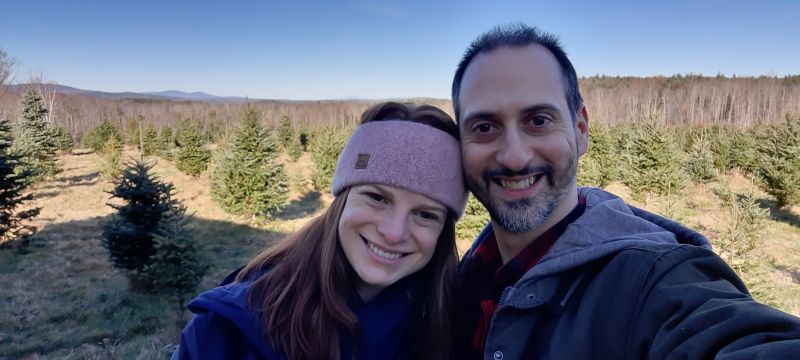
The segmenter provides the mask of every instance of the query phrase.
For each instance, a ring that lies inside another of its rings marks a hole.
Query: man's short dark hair
[[[538,44],[546,48],[554,55],[560,66],[565,89],[565,95],[571,116],[574,122],[576,114],[582,103],[576,72],[557,37],[553,35],[523,24],[512,24],[514,25],[498,26],[483,34],[471,43],[458,65],[454,78],[452,88],[452,100],[457,122],[460,122],[460,110],[459,97],[461,83],[465,70],[474,57],[481,53],[487,53],[501,47],[521,47],[533,44]]]

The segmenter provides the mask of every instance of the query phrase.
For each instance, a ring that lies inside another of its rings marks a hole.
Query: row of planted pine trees
[[[173,198],[173,185],[162,182],[151,173],[151,164],[141,161],[123,161],[122,154],[123,145],[136,146],[142,156],[158,156],[173,161],[180,171],[193,176],[209,176],[212,198],[228,213],[252,219],[268,218],[285,207],[291,187],[282,163],[296,160],[307,150],[313,162],[313,185],[320,193],[328,191],[339,153],[352,128],[297,129],[286,116],[275,129],[263,127],[260,114],[249,105],[243,110],[233,131],[224,134],[203,132],[190,118],[182,120],[176,129],[166,127],[158,129],[140,119],[133,132],[124,135],[108,121],[102,121],[81,142],[99,154],[104,164],[103,173],[115,185],[110,195],[121,200],[114,206],[118,213],[103,228],[103,245],[108,249],[112,265],[126,272],[133,290],[176,293],[180,305],[186,295],[191,293],[208,268],[208,261],[185,226],[188,220],[185,207]],[[780,207],[800,204],[800,117],[787,116],[785,121],[758,128],[741,129],[717,126],[699,128],[667,127],[654,122],[644,122],[606,127],[593,122],[590,132],[590,151],[580,160],[579,184],[604,187],[613,182],[620,182],[630,188],[634,197],[646,199],[650,196],[679,195],[688,183],[713,181],[718,174],[737,169],[751,177],[776,199]],[[73,140],[62,131],[50,128],[45,118],[47,111],[35,91],[28,91],[21,105],[21,117],[13,130],[5,121],[0,126],[0,178],[3,188],[1,224],[4,238],[25,235],[24,222],[37,214],[39,209],[17,210],[31,196],[24,193],[26,187],[58,172],[56,150],[71,148]],[[485,210],[472,198],[458,229],[460,238],[472,237],[489,220]],[[719,197],[738,209],[749,207],[755,215],[763,209],[723,192]]]

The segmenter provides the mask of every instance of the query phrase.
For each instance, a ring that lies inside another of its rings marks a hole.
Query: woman
[[[456,274],[455,222],[466,204],[466,192],[462,178],[457,126],[449,116],[435,107],[407,105],[390,102],[373,106],[362,115],[362,121],[341,153],[332,184],[334,201],[326,211],[297,232],[259,254],[237,276],[235,282],[202,294],[188,305],[195,315],[182,333],[180,346],[172,358],[323,359],[445,359],[451,356],[451,305]]]

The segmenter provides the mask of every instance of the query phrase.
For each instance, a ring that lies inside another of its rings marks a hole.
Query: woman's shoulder
[[[204,358],[265,358],[269,359],[282,358],[282,355],[270,347],[260,324],[260,320],[255,312],[249,307],[247,293],[252,281],[228,283],[202,293],[189,303],[188,307],[194,315],[192,319],[181,333],[181,343],[179,351],[191,353],[195,351]]]

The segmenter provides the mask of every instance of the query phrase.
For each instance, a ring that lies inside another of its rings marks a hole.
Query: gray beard
[[[489,182],[485,181],[485,190],[480,194],[473,193],[487,209],[493,221],[508,231],[514,233],[524,233],[542,225],[554,211],[570,189],[570,185],[577,175],[577,160],[574,156],[571,160],[564,172],[558,177],[552,172],[546,175],[545,179],[539,179],[547,181],[549,187],[536,197],[507,202],[496,199],[489,199],[488,192]],[[469,184],[471,189],[475,189],[474,184]]]
[[[508,203],[508,202],[493,203],[487,208],[493,220],[509,232],[518,233],[522,233],[527,232],[543,224],[552,213],[557,206],[556,202],[548,200],[544,208],[538,209],[532,206],[530,199],[523,199],[518,201]],[[506,209],[500,210],[503,206]]]

